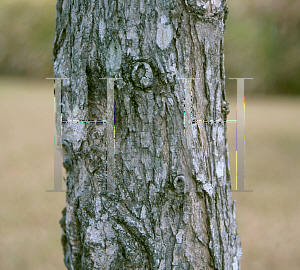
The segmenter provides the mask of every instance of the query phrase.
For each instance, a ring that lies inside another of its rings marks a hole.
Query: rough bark
[[[116,77],[124,79],[115,81],[115,187],[111,184],[106,191],[106,125],[83,122],[62,124],[63,164],[67,171],[66,186],[66,207],[60,222],[63,229],[62,241],[67,269],[74,269],[240,269],[241,246],[236,224],[235,203],[232,199],[226,131],[226,122],[192,123],[193,136],[191,146],[187,145],[184,133],[184,81],[177,78],[197,77],[192,82],[194,119],[226,119],[221,106],[225,99],[224,34],[227,9],[224,0],[156,0],[89,0],[82,1],[58,0],[56,7],[57,11],[56,31],[53,49],[54,77],[69,77],[62,84],[62,110],[63,120],[94,120],[106,119],[106,81],[98,78]]]

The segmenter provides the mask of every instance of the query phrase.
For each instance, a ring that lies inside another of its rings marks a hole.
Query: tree
[[[241,246],[236,224],[235,205],[232,201],[226,129],[226,121],[209,121],[219,119],[226,120],[225,76],[224,61],[224,40],[225,22],[228,12],[224,0],[205,1],[201,0],[171,1],[167,0],[83,1],[58,0],[57,5],[56,31],[53,49],[54,74],[56,78],[69,77],[62,84],[62,117],[63,121],[72,120],[62,125],[62,144],[63,164],[67,171],[66,186],[66,207],[60,222],[63,229],[62,241],[67,269],[240,269]],[[107,91],[114,84],[115,148],[115,170],[113,178],[106,177],[106,167],[113,154],[106,150],[106,143],[110,143],[111,126],[100,121],[107,118]],[[189,107],[189,86],[192,90],[192,116]],[[185,115],[197,120],[191,124]],[[104,78],[123,78],[110,81]]]

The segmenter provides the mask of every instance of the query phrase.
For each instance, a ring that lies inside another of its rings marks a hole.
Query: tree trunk
[[[227,119],[222,105],[225,101],[224,34],[227,11],[225,0],[180,0],[176,1],[162,0],[118,0],[82,1],[58,0],[55,38],[53,50],[54,72],[56,78],[68,77],[62,83],[62,120],[80,120],[62,124],[62,155],[67,173],[66,184],[66,207],[63,212],[64,216],[60,222],[63,229],[62,241],[67,269],[167,269],[240,269],[241,246],[236,224],[235,205],[232,201],[226,129],[226,121],[205,122],[200,120]],[[107,118],[107,78],[121,78],[108,83],[114,83],[115,117],[115,170],[113,179],[106,176],[107,156],[112,155],[107,149],[108,125],[99,121]],[[191,114],[184,98],[190,83],[192,91],[192,118],[199,120],[190,124],[184,117]],[[86,120],[98,120],[90,123]],[[187,80],[181,78],[197,78]]]

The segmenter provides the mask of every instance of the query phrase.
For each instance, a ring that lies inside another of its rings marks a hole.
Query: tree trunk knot
[[[72,152],[71,145],[69,141],[65,139],[63,139],[62,141],[62,145],[63,163],[63,167],[69,172],[73,170],[72,157]]]
[[[174,180],[173,184],[175,188],[177,193],[184,193],[185,184],[184,180],[184,176],[182,175],[178,175],[180,176],[176,176]]]
[[[137,63],[136,63],[132,71],[132,79],[135,85],[136,86],[142,88],[147,88],[153,85],[153,74],[152,69],[148,63],[144,62],[139,62]]]
[[[223,100],[221,104],[221,110],[222,114],[226,116],[230,113],[229,104],[226,100]]]

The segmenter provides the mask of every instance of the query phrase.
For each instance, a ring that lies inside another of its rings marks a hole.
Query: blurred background
[[[247,93],[279,94],[300,95],[300,15],[300,1],[294,0],[227,0],[229,12],[225,37],[226,71],[227,77],[253,77],[254,79],[247,88]],[[28,76],[34,78],[42,78],[51,77],[52,71],[52,47],[55,28],[55,0],[0,0],[0,75],[9,75]],[[231,86],[227,93],[235,93]]]
[[[246,189],[253,189],[254,193],[233,193],[233,197],[237,202],[237,213],[238,231],[241,236],[243,249],[242,270],[289,269],[300,269],[300,259],[298,255],[300,248],[300,206],[299,202],[300,174],[300,75],[300,1],[292,0],[227,0],[229,10],[225,38],[226,90],[231,111],[227,119],[235,119],[236,81],[227,79],[233,77],[254,77],[245,81],[246,113],[245,138],[245,153]],[[0,270],[31,269],[65,269],[63,261],[63,253],[60,241],[60,227],[58,222],[65,203],[65,193],[45,193],[53,188],[54,120],[53,81],[44,78],[53,77],[52,64],[52,47],[55,28],[55,0],[50,0],[0,0],[0,111],[1,115],[0,146]],[[228,134],[232,187],[235,188],[235,124],[228,124]]]

